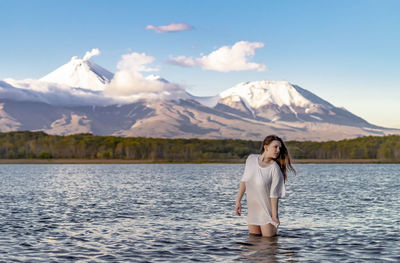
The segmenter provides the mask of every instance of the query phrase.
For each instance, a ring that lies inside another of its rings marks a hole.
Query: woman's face
[[[267,158],[270,158],[275,159],[279,156],[280,152],[281,145],[280,141],[276,140],[274,140],[268,145],[264,145],[265,153]]]

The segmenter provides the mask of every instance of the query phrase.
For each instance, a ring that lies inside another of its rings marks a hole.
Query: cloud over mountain
[[[158,99],[175,100],[192,98],[193,96],[187,93],[182,85],[169,82],[157,76],[145,74],[159,71],[158,67],[154,65],[157,59],[144,53],[133,52],[122,56],[117,65],[118,71],[114,74],[91,61],[91,57],[98,56],[101,52],[98,47],[86,52],[82,59],[75,56],[68,62],[38,80],[28,79],[23,80],[5,79],[0,82],[0,97],[20,101],[36,101],[56,105],[97,105],[101,106],[115,104],[131,103],[143,99]],[[230,47],[226,46],[222,47],[208,55],[198,59],[186,58],[185,64],[192,66],[200,66],[206,69],[225,72],[233,70],[243,70],[248,69],[263,70],[264,65],[250,62],[249,58],[254,55],[254,50],[262,47],[264,43],[241,41]],[[204,101],[201,97],[199,100]]]
[[[117,65],[118,71],[114,74],[89,60],[92,57],[100,54],[100,50],[96,48],[85,53],[84,58],[72,57],[70,61],[38,80],[31,79],[17,80],[9,78],[0,81],[0,98],[21,101],[33,101],[42,102],[54,105],[65,105],[69,106],[78,105],[97,105],[101,106],[115,104],[131,103],[141,99],[165,99],[169,100],[187,98],[188,95],[182,86],[178,84],[168,82],[160,77],[153,75],[146,76],[142,73],[149,72],[155,72],[159,69],[150,65],[155,62],[155,58],[144,53],[132,53],[123,55]]]
[[[193,29],[193,27],[189,25],[181,23],[174,23],[174,22],[167,25],[161,26],[147,25],[146,28],[147,29],[155,31],[157,33],[167,33],[183,31],[189,30]]]
[[[52,83],[39,80],[30,79],[20,80],[16,80],[8,78],[0,81],[0,98],[18,101],[30,101],[41,102],[54,105],[67,105],[71,106],[80,105],[105,105],[117,103],[117,101],[110,97],[108,98],[103,96],[101,92],[92,90],[75,87],[71,87],[67,85],[56,83]]]
[[[158,98],[169,99],[174,97],[178,98],[185,94],[185,92],[182,87],[177,84],[170,83],[166,81],[160,81],[156,78],[147,78],[143,76],[142,72],[147,72],[158,71],[158,68],[152,68],[148,66],[155,61],[154,57],[149,56],[144,53],[134,53],[123,55],[121,60],[118,63],[117,67],[119,71],[115,73],[113,78],[105,88],[104,93],[106,96],[117,97],[125,101],[130,101],[142,98]]]
[[[254,56],[255,50],[264,46],[264,43],[258,42],[239,41],[232,46],[223,46],[208,55],[204,55],[198,58],[187,57],[183,56],[173,57],[169,60],[169,63],[180,66],[187,67],[200,67],[206,70],[211,70],[223,72],[236,71],[252,70],[259,71],[263,71],[267,68],[264,64],[260,63],[250,62],[249,60]]]

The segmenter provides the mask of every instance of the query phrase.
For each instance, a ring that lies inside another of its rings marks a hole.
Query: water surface
[[[11,262],[69,262],[73,261],[86,262],[185,262],[189,261],[212,262],[338,262],[400,262],[400,216],[400,165],[380,164],[337,164],[295,165],[298,175],[290,176],[286,186],[288,195],[280,202],[281,225],[278,237],[270,238],[248,236],[245,217],[234,216],[234,203],[238,186],[244,166],[235,164],[180,164],[138,165],[0,165],[0,261]]]

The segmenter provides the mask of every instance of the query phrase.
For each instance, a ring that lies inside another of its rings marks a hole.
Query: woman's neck
[[[265,152],[262,154],[261,154],[259,159],[261,163],[269,164],[273,162],[274,161],[273,158],[269,157],[268,158],[265,154]]]

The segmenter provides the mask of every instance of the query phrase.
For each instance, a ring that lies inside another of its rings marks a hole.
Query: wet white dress
[[[276,223],[272,221],[271,215],[272,216],[270,198],[280,198],[285,196],[285,190],[284,179],[281,171],[279,165],[275,162],[266,167],[261,167],[258,162],[259,154],[252,154],[247,158],[244,172],[241,181],[245,182],[246,186],[247,210],[247,221],[249,225],[264,225],[270,223],[276,227],[278,227]]]

